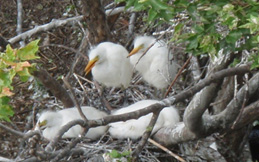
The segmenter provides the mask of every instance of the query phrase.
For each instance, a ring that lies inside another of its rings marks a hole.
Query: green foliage
[[[177,0],[173,1],[163,0],[114,0],[117,2],[126,2],[126,8],[133,7],[135,11],[147,11],[148,15],[147,19],[148,23],[152,22],[157,24],[157,20],[170,23],[180,15],[184,15],[187,19],[177,20],[173,37],[171,40],[176,43],[183,43],[186,47],[186,52],[198,55],[203,54],[207,54],[212,57],[216,56],[221,49],[224,54],[245,50],[254,50],[258,51],[259,39],[259,2],[252,0],[236,1],[214,0],[201,0],[197,1]],[[254,68],[259,66],[257,59],[253,55],[252,60],[254,60]]]
[[[254,69],[259,68],[259,55],[257,52],[257,55],[252,55],[250,58],[251,61],[253,62],[251,66],[251,69]]]
[[[120,159],[125,158],[128,160],[126,161],[131,161],[130,154],[131,156],[131,152],[129,151],[125,151],[121,153],[116,150],[113,150],[109,153],[107,153],[111,158],[116,159],[119,161],[120,161]]]
[[[38,50],[38,46],[39,40],[36,40],[29,43],[29,44],[22,48],[18,49],[14,49],[9,45],[7,45],[5,53],[0,53],[0,120],[3,120],[10,121],[9,117],[11,117],[14,113],[11,106],[9,105],[8,105],[10,98],[8,98],[14,94],[10,91],[14,89],[12,85],[13,79],[16,75],[19,76],[20,80],[24,82],[28,80],[28,79],[31,75],[29,71],[34,69],[35,65],[28,62],[28,60],[31,60],[39,58],[36,54]]]
[[[173,7],[167,4],[168,0],[115,0],[115,2],[126,2],[126,8],[129,8],[133,6],[135,11],[141,11],[145,10],[149,12],[148,13],[147,21],[150,22],[157,20],[167,21],[167,22],[174,17],[174,14],[175,12]]]

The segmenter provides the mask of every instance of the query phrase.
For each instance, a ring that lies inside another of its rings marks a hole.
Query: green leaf
[[[117,150],[113,150],[108,154],[113,158],[121,158],[122,156]]]
[[[169,5],[165,3],[160,0],[149,0],[148,2],[150,3],[152,7],[153,7],[157,10],[168,10],[169,9]]]
[[[22,48],[17,51],[17,54],[18,58],[22,60],[22,61],[25,60],[31,60],[36,59],[41,57],[36,56],[36,54],[38,50],[39,47],[38,44],[40,40],[39,39],[34,41],[33,41],[29,43],[29,44]]]
[[[11,118],[14,114],[14,113],[11,106],[9,104],[8,106],[10,99],[7,97],[0,97],[0,120],[4,120],[10,122],[10,116]]]
[[[25,68],[21,71],[20,71],[16,73],[20,76],[20,80],[24,82],[26,82],[29,78],[30,76],[31,78],[31,74],[29,73],[29,69],[27,68]]]
[[[15,71],[12,69],[8,71],[4,71],[0,69],[0,87],[7,87],[11,89],[13,89],[11,85],[13,77],[15,76]]]
[[[226,37],[226,42],[229,43],[236,43],[236,41],[242,37],[242,33],[240,31],[236,30],[235,31],[231,31]]]
[[[201,25],[196,25],[195,24],[194,29],[196,33],[200,33],[204,32],[204,27]]]
[[[157,13],[154,9],[150,9],[148,13],[148,17],[147,21],[150,22],[154,21],[157,15]]]
[[[176,25],[174,29],[174,33],[173,38],[169,41],[174,41],[178,40],[182,30],[184,26],[182,23],[180,23]]]
[[[196,35],[191,36],[188,40],[190,42],[188,43],[187,48],[188,50],[195,49],[197,48],[199,43],[198,38],[198,36]]]
[[[251,62],[252,60],[251,70],[258,68],[259,68],[259,55],[257,52],[257,55],[252,55],[249,59]]]
[[[14,61],[16,58],[16,50],[12,49],[12,48],[9,43],[6,48],[6,52],[3,56],[3,59],[10,61]]]

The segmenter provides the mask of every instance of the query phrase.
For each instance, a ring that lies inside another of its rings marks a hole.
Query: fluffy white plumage
[[[125,88],[129,86],[132,76],[133,72],[133,68],[128,59],[127,60],[128,51],[122,46],[121,45],[109,42],[103,42],[98,45],[90,51],[89,56],[90,61],[89,62],[85,69],[86,73],[90,72],[91,68],[92,70],[92,74],[95,80],[103,84],[108,87],[121,87],[121,86],[125,87]]]
[[[124,122],[120,122],[110,123],[109,126],[110,126],[109,131],[110,135],[114,138],[122,139],[126,138],[130,138],[134,140],[139,138],[142,136],[146,129],[152,117],[152,113],[151,113],[136,119],[134,119],[128,120]],[[174,107],[170,106],[163,109],[160,113],[156,123],[152,132],[152,134],[154,133],[161,128],[171,126],[179,122],[180,118],[178,112]],[[112,115],[117,115],[126,113],[138,110],[144,108],[148,106],[156,103],[160,101],[154,100],[143,100],[126,107],[112,112]]]
[[[36,129],[40,129],[43,130],[43,135],[46,139],[51,140],[55,139],[54,138],[57,134],[60,129],[69,122],[78,119],[82,119],[76,107],[73,108],[69,108],[58,111],[46,111],[41,114],[36,125]],[[90,120],[95,119],[99,119],[105,117],[107,114],[92,107],[85,106],[81,106],[82,110],[86,117]],[[103,135],[107,130],[109,128],[106,126],[101,126],[94,128],[90,128],[86,135],[86,137],[92,139],[96,139]],[[61,137],[64,138],[70,138],[77,137],[81,134],[83,129],[81,126],[77,125],[72,127]]]
[[[134,41],[134,49],[129,53],[131,63],[142,76],[145,81],[158,89],[163,89],[167,87],[170,83],[171,80],[176,76],[178,68],[177,64],[171,60],[172,58],[172,54],[170,54],[165,42],[161,41],[156,41],[155,37],[149,36],[138,36]],[[155,43],[140,60],[138,63],[139,59],[142,55],[153,43]]]

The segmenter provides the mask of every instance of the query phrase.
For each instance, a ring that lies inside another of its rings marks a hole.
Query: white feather
[[[122,46],[121,45],[109,42],[105,42],[101,43],[90,51],[89,55],[89,59],[91,60],[95,58],[98,55],[99,59],[96,63],[92,69],[92,74],[94,78],[94,79],[108,87],[119,87],[124,86],[125,88],[129,86],[132,76],[133,72],[133,68],[129,61],[129,59],[127,59],[128,51]]]
[[[151,119],[152,115],[152,113],[151,113],[136,119],[134,119],[128,120],[124,122],[120,122],[110,123],[109,126],[110,126],[109,131],[110,135],[114,138],[122,139],[126,138],[130,138],[134,140],[139,138],[142,136],[146,129]],[[174,107],[170,106],[163,109],[160,113],[156,123],[153,129],[152,134],[156,132],[158,130],[163,127],[167,127],[173,125],[178,122],[179,122],[180,118],[178,112]],[[152,100],[143,100],[124,108],[122,108],[113,112],[112,111],[112,115],[117,115],[139,110],[146,107],[159,102],[160,101]]]
[[[130,61],[131,63],[142,76],[145,81],[158,89],[163,89],[167,87],[170,83],[170,82],[176,75],[178,70],[178,66],[175,62],[170,59],[172,59],[172,55],[169,51],[164,41],[156,41],[155,37],[147,36],[138,36],[134,41],[134,49],[135,49],[140,46],[142,46],[138,52],[130,56]],[[140,60],[138,63],[139,59],[142,55],[154,42],[154,44]]]
[[[68,108],[59,111],[53,112],[55,111],[46,111],[41,114],[36,125],[37,129],[39,129],[39,125],[40,122],[46,121],[46,125],[41,128],[40,129],[44,129],[43,132],[43,136],[47,139],[52,141],[62,127],[71,121],[78,119],[82,119],[77,109],[78,108]],[[89,120],[98,119],[105,117],[107,114],[92,107],[85,106],[81,106],[82,110],[85,115]],[[106,126],[101,126],[94,128],[90,128],[86,135],[86,137],[90,138],[91,139],[96,139],[103,135],[106,131],[109,128]],[[81,134],[83,129],[81,126],[77,125],[72,127],[61,137],[64,138],[70,138],[77,137]]]

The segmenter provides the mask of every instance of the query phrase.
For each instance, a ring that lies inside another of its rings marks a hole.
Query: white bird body
[[[128,54],[128,51],[122,46],[121,45],[109,42],[103,42],[98,45],[90,51],[89,56],[89,60],[90,60],[85,70],[87,74],[92,68],[92,74],[95,80],[108,87],[121,87],[121,86],[125,87],[125,88],[129,86],[132,76],[133,72],[133,68],[132,66],[127,58]]]
[[[138,36],[134,41],[134,49],[129,53],[131,63],[142,76],[145,81],[158,89],[165,89],[169,84],[170,86],[170,81],[176,76],[178,69],[178,65],[174,62],[170,59],[172,59],[172,55],[170,54],[165,42],[161,41],[157,42],[155,38],[150,36]],[[140,58],[143,54],[152,44],[154,44],[141,59]]]
[[[120,139],[129,138],[135,140],[141,137],[145,131],[152,117],[152,113],[150,113],[137,119],[131,119],[124,122],[123,121],[119,122],[111,123],[108,125],[110,126],[109,131],[110,135],[114,138]],[[154,133],[161,128],[171,126],[179,122],[180,118],[178,112],[174,107],[170,106],[163,109],[160,113],[156,123],[152,131],[152,135]],[[112,112],[112,115],[116,115],[123,114],[134,111],[139,110],[146,107],[159,102],[160,101],[154,100],[143,100],[126,107]]]
[[[55,139],[54,138],[62,127],[71,121],[79,119],[82,119],[76,107],[72,108],[69,108],[58,111],[46,111],[41,114],[36,125],[36,129],[44,129],[43,131],[43,135],[46,139],[51,140]],[[86,117],[90,120],[99,119],[104,117],[107,115],[106,113],[96,109],[92,107],[84,106],[81,107],[81,108]],[[86,137],[92,139],[96,139],[103,135],[106,131],[109,128],[106,126],[100,126],[98,127],[89,129],[86,135]],[[81,126],[77,125],[72,127],[61,137],[64,138],[72,138],[77,137],[81,134],[83,129]]]

